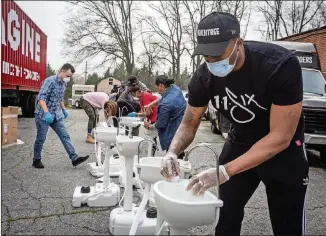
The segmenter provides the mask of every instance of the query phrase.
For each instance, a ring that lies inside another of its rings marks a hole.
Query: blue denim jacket
[[[42,100],[46,102],[47,107],[49,111],[55,119],[59,121],[60,120],[64,118],[64,115],[60,106],[60,102],[64,100],[64,93],[66,88],[66,84],[65,82],[60,80],[60,78],[56,75],[46,78],[43,82],[41,88],[39,92],[37,100]],[[37,104],[35,112],[35,118],[38,118],[43,119],[44,115],[44,113],[42,109],[39,104]]]
[[[158,129],[159,137],[162,150],[168,150],[175,134],[183,118],[187,103],[184,97],[182,92],[178,86],[172,85],[162,96],[160,100],[158,105],[158,109],[157,120],[155,124],[156,129]]]

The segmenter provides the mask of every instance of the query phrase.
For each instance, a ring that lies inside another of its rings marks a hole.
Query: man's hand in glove
[[[192,178],[189,183],[186,189],[188,190],[192,189],[194,195],[199,195],[203,194],[206,190],[212,187],[217,185],[217,172],[216,168],[211,168],[209,169],[201,172]],[[219,165],[219,177],[220,185],[224,183],[229,180],[229,175],[227,174],[223,165]]]
[[[177,159],[177,155],[175,153],[169,152],[164,156],[162,163],[161,170],[160,174],[161,173],[166,179],[171,180],[175,177],[180,175],[180,164]]]

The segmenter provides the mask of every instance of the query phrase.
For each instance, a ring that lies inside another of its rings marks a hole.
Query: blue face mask
[[[236,44],[235,45],[229,57],[223,60],[211,63],[207,62],[206,63],[209,70],[213,75],[220,77],[224,77],[231,73],[237,61],[239,51],[238,50],[237,55],[234,64],[232,65],[229,64],[229,60],[234,51]]]

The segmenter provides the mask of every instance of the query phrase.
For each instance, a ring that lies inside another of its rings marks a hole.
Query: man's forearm
[[[172,141],[170,146],[169,151],[174,153],[178,155],[184,151],[192,142],[194,139],[197,129],[193,127],[192,128],[183,123],[181,123]]]
[[[39,100],[38,102],[40,106],[43,111],[44,112],[48,112],[48,107],[47,109],[46,102],[43,100]]]
[[[247,170],[255,167],[270,159],[288,147],[288,140],[281,134],[275,134],[269,134],[264,137],[251,147],[251,149],[236,159],[226,164],[225,166],[227,173],[231,176],[235,175]]]
[[[195,135],[200,124],[201,118],[204,108],[197,109],[188,105],[185,112],[183,119],[174,137],[170,146],[169,151],[170,151],[178,155],[182,152],[191,144],[194,139]]]

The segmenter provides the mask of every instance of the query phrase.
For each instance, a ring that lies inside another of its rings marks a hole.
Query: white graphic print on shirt
[[[241,101],[239,101],[238,96],[234,94],[231,90],[226,87],[225,89],[227,96],[224,96],[221,101],[219,95],[215,96],[216,108],[219,109],[220,107],[220,103],[222,104],[223,102],[223,107],[226,112],[229,108],[229,106],[233,106],[231,107],[230,108],[230,115],[234,121],[238,122],[239,123],[248,123],[252,121],[255,117],[255,113],[251,111],[251,110],[247,108],[251,103],[255,103],[257,107],[258,107],[263,110],[267,110],[267,108],[265,108],[258,104],[258,102],[254,99],[255,95],[253,93],[251,96],[246,94],[242,95],[240,95]],[[236,108],[242,109],[243,110],[250,114],[251,117],[249,119],[241,120],[236,118],[234,112]]]

